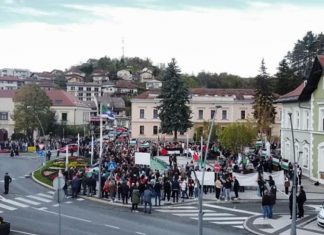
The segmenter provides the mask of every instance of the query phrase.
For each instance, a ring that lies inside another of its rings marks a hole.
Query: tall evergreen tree
[[[181,78],[180,70],[176,64],[175,58],[168,65],[168,66],[162,79],[162,86],[160,95],[157,97],[161,99],[161,104],[157,107],[159,111],[159,117],[161,121],[161,132],[169,134],[173,132],[174,136],[174,140],[177,140],[177,136],[178,132],[182,133],[186,132],[188,128],[192,127],[192,122],[190,121],[191,115],[191,111],[188,105],[189,101],[189,91]]]
[[[274,123],[276,111],[273,105],[273,101],[274,99],[269,82],[270,81],[270,77],[267,72],[264,60],[262,60],[260,70],[260,74],[256,76],[256,83],[255,98],[253,106],[254,112],[253,114],[255,119],[257,120],[258,127],[261,134],[263,133],[269,135],[270,133],[270,124]]]
[[[275,88],[274,92],[281,95],[285,94],[291,91],[297,87],[301,82],[302,80],[294,73],[293,69],[290,68],[286,59],[283,59],[279,64],[278,71],[275,75]]]

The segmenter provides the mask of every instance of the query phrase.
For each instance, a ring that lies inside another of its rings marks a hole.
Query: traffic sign
[[[63,188],[65,184],[65,180],[63,176],[60,176],[56,177],[53,181],[53,188],[57,190],[60,189],[62,189]]]
[[[65,194],[63,190],[56,190],[53,197],[54,201],[58,202],[58,203],[62,202],[65,198]]]
[[[112,162],[109,162],[107,167],[109,171],[110,170],[114,170],[116,168],[117,164],[116,163],[111,161]]]
[[[215,173],[219,173],[221,168],[219,164],[219,163],[216,162],[214,166],[214,171]]]

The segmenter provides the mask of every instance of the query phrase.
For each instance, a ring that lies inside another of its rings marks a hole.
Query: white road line
[[[17,202],[10,199],[2,199],[1,201],[5,202],[6,203],[12,204],[12,205],[24,208],[30,207],[28,205]]]
[[[221,221],[236,220],[246,220],[248,217],[223,217],[222,218],[216,217],[218,218],[213,217],[209,217],[207,218],[203,218],[204,221]],[[198,217],[190,217],[193,219],[198,220]]]
[[[191,206],[173,206],[175,207],[170,206],[166,206],[162,208],[169,209],[194,209],[197,207]]]
[[[182,210],[174,210],[162,209],[158,209],[156,211],[163,212],[178,213],[191,212],[191,213],[200,211],[198,209]],[[214,212],[216,211],[210,210],[203,210],[203,212]]]
[[[105,225],[105,226],[110,228],[117,229],[121,229],[118,227],[106,224]]]
[[[19,176],[19,178],[25,178],[25,176]]]
[[[1,208],[12,211],[17,209],[17,208],[5,205],[1,203],[0,204],[0,208]]]
[[[40,205],[40,203],[33,201],[20,197],[16,197],[15,199],[20,201],[33,205],[37,205],[35,206]]]
[[[37,235],[37,234],[25,232],[23,231],[13,230],[11,229],[10,231],[17,233],[29,235]]]
[[[28,195],[27,197],[32,198],[36,200],[49,203],[50,202],[52,202],[52,200],[47,199],[40,197],[32,195]]]
[[[63,203],[67,204],[71,204],[73,202],[69,201],[67,201]]]
[[[80,198],[75,199],[79,201],[84,201],[86,199]]]
[[[243,224],[245,222],[243,221],[224,221],[220,222],[212,222],[210,223],[217,224],[222,224],[233,225],[237,224],[235,225],[239,224]],[[233,226],[236,227],[238,226]]]
[[[137,234],[142,235],[147,235],[145,233],[139,232],[134,232]]]
[[[202,216],[206,217],[215,216],[234,216],[233,214],[225,213],[206,213]],[[178,214],[174,214],[172,215],[181,216],[186,216],[190,217],[197,216],[197,213],[176,213]]]
[[[55,191],[49,191],[46,193],[53,195],[55,194]]]
[[[55,207],[58,207],[60,205],[58,204],[55,204],[51,206]]]
[[[53,199],[53,197],[54,196],[45,194],[41,193],[38,193],[37,195],[51,199]]]
[[[240,225],[236,226],[232,226],[240,229],[244,229],[244,226]]]
[[[261,213],[258,213],[244,210],[229,208],[220,206],[207,204],[203,204],[203,206],[207,207],[211,207],[212,208],[225,210],[237,212],[248,214],[255,215],[261,215]]]
[[[61,214],[61,216],[67,218],[80,221],[91,223],[92,221],[76,217],[63,214]],[[43,212],[45,212],[51,214],[58,215],[58,213],[50,211],[44,210],[46,209],[39,208],[35,208],[33,209],[40,210]]]
[[[2,211],[0,211],[0,214],[4,212]]]

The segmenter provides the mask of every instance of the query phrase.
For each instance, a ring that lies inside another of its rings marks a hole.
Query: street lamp
[[[203,168],[201,184],[200,183],[201,187],[199,194],[199,218],[198,223],[199,231],[199,235],[202,235],[203,233],[203,225],[202,227],[203,219],[203,211],[202,207],[203,201],[203,195],[202,191],[204,184],[204,179],[206,166],[205,162],[207,158],[208,149],[210,141],[211,135],[213,129],[214,123],[216,119],[217,109],[222,108],[222,106],[218,105],[217,104],[215,111],[215,113],[211,121],[208,137],[205,154],[203,161]]]
[[[291,230],[290,235],[296,235],[296,188],[296,175],[297,171],[296,166],[295,145],[294,135],[293,128],[292,117],[292,113],[288,113],[290,120],[292,137],[293,151],[293,161],[294,159],[293,168],[293,180],[292,191],[293,195],[292,202],[292,217]]]

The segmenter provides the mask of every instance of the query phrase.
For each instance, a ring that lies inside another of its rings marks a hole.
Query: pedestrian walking
[[[4,178],[4,190],[5,190],[4,194],[8,194],[9,192],[9,185],[12,181],[12,179],[6,171]]]
[[[216,195],[216,199],[219,200],[220,198],[220,194],[222,187],[222,183],[219,178],[218,176],[215,182]]]
[[[233,184],[233,188],[235,195],[235,199],[238,199],[239,197],[238,193],[240,186],[239,182],[235,176],[233,178],[234,183]]]
[[[300,218],[304,217],[304,207],[303,209],[304,204],[306,201],[307,200],[305,190],[304,192],[303,186],[300,186],[300,191],[298,196],[297,196],[298,212],[298,218]]]

